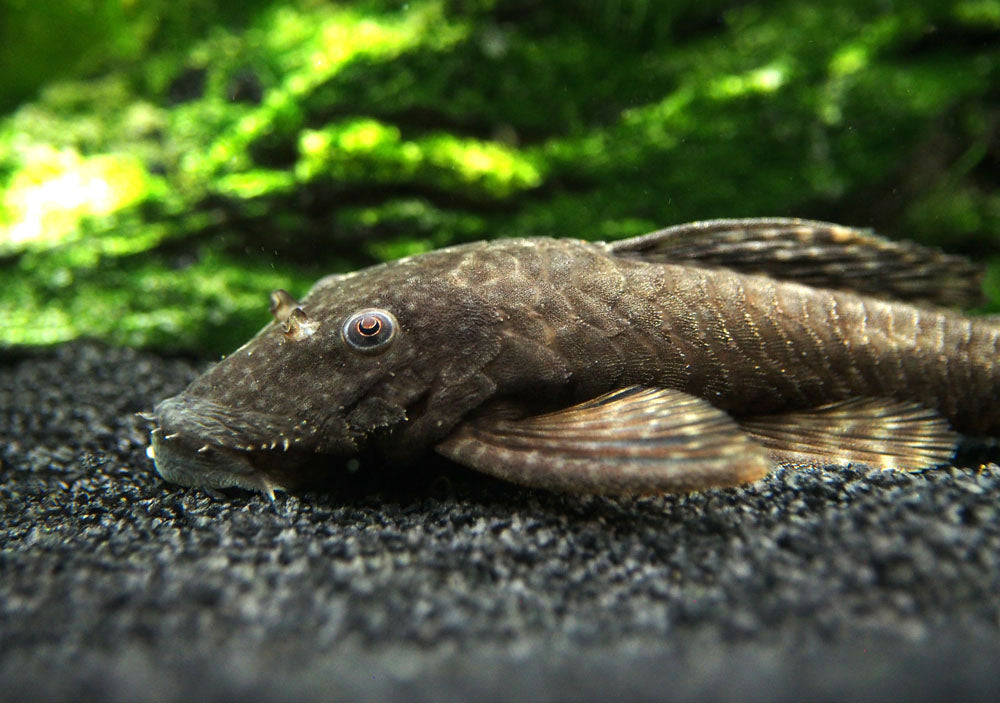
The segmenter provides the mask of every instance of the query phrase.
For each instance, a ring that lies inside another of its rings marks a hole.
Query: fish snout
[[[153,460],[157,473],[166,481],[180,485],[207,488],[225,488],[234,486],[251,489],[262,489],[265,484],[262,474],[256,469],[246,455],[214,445],[193,443],[187,438],[175,433],[166,434],[158,427],[151,432],[147,455]]]
[[[153,459],[157,471],[165,480],[182,485],[212,488],[238,487],[269,492],[282,483],[268,476],[278,454],[283,464],[294,464],[298,456],[310,452],[315,443],[316,430],[302,421],[228,406],[184,393],[162,401],[156,406],[152,419],[156,426],[151,433],[151,443],[146,453]]]

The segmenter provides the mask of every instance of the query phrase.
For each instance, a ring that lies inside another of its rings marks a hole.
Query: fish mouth
[[[285,490],[284,486],[276,482],[255,466],[250,454],[232,450],[222,446],[195,442],[176,433],[167,434],[159,427],[150,432],[150,443],[146,454],[153,460],[156,471],[166,481],[180,485],[210,489],[235,487],[259,491],[272,497],[275,489]]]
[[[224,405],[183,393],[158,403],[151,419],[157,425],[151,432],[147,455],[153,460],[157,473],[165,480],[175,484],[212,489],[235,487],[261,492],[272,498],[275,490],[287,490],[302,482],[305,472],[300,468],[309,463],[313,463],[323,449],[317,439],[319,428],[305,421]]]

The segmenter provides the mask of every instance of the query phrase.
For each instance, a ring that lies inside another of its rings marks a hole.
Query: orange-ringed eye
[[[365,309],[350,315],[345,321],[341,329],[343,338],[347,345],[356,351],[367,353],[379,353],[387,349],[396,335],[399,325],[392,313],[379,309]]]

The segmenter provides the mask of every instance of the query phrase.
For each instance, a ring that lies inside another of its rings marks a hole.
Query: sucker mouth
[[[235,487],[261,492],[273,501],[275,490],[284,490],[284,486],[255,466],[250,454],[217,445],[194,442],[178,433],[165,433],[159,426],[150,433],[151,443],[147,449],[147,455],[153,460],[157,473],[168,482],[188,486],[212,489]]]
[[[345,427],[334,434],[340,441],[323,444],[319,439],[326,427],[303,418],[226,405],[201,397],[183,393],[160,402],[151,414],[142,416],[153,424],[150,436],[151,443],[147,451],[161,477],[170,482],[182,485],[212,489],[235,487],[261,492],[273,499],[275,489],[283,490],[311,483],[316,479],[330,475],[329,466],[331,460],[353,454],[356,449],[353,438],[345,431],[347,425],[340,417],[335,420]]]

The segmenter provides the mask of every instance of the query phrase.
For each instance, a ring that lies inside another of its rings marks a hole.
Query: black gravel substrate
[[[433,458],[409,471],[369,470],[345,476],[327,492],[280,497],[274,507],[261,497],[237,492],[220,499],[161,482],[145,454],[146,426],[135,414],[183,387],[205,364],[89,344],[77,344],[0,361],[0,700],[57,699],[117,701],[170,700],[572,700],[649,699],[758,701],[815,699],[1000,700],[1000,470],[995,465],[912,474],[822,470],[777,473],[747,488],[637,501],[568,497],[506,485]]]

